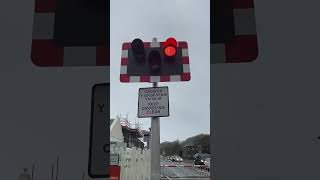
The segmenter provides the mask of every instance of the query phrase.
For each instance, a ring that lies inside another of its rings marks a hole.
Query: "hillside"
[[[182,156],[182,150],[186,145],[190,146],[194,146],[194,143],[196,146],[200,146],[203,150],[204,148],[205,153],[210,153],[210,147],[209,142],[210,135],[206,134],[201,134],[187,138],[185,141],[179,142],[178,140],[171,142],[169,142],[167,141],[160,144],[160,152],[161,154],[165,153],[167,155],[174,155],[176,154]]]

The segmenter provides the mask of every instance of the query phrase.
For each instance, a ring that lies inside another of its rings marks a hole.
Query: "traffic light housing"
[[[144,42],[140,39],[135,39],[131,42],[123,43],[122,50],[121,64],[120,81],[123,82],[159,82],[182,81],[188,81],[191,79],[190,72],[189,63],[188,46],[187,42],[182,41],[178,42],[173,38],[169,38],[164,42]]]
[[[131,44],[132,48],[132,50],[135,60],[136,58],[137,63],[144,63],[146,61],[145,52],[143,41],[140,39],[136,39],[134,40],[133,40]]]
[[[31,59],[34,65],[42,67],[73,66],[109,66],[109,44],[110,40],[109,36],[110,28],[109,15],[110,10],[109,6],[110,2],[105,0],[96,0],[92,1],[88,0],[53,0],[47,1],[39,0],[35,0],[34,16],[31,53]]]
[[[161,55],[159,51],[157,50],[153,50],[149,52],[148,59],[148,63],[150,71],[151,76],[152,75],[155,75],[160,74],[161,70],[162,63],[161,59]]]
[[[211,7],[210,16],[214,18],[210,18],[210,29],[211,33],[210,40],[211,47],[210,48],[210,60],[211,64],[222,63],[241,63],[254,61],[258,55],[258,46],[256,28],[255,19],[254,4],[254,0],[215,0],[211,3]]]

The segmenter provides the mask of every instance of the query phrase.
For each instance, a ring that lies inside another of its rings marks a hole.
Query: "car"
[[[175,163],[176,162],[183,162],[183,159],[181,157],[177,156],[174,158]]]
[[[206,165],[204,163],[205,159],[210,158],[210,154],[203,154],[197,153],[199,154],[196,154],[194,158],[196,158],[194,160],[194,164],[197,165]]]
[[[210,158],[206,158],[204,162],[204,166],[205,165],[209,167],[210,167]]]
[[[171,159],[172,162],[181,162],[184,160],[179,156],[172,156]]]

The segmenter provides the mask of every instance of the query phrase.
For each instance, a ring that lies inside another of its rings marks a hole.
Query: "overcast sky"
[[[191,73],[191,81],[187,82],[179,82],[159,83],[159,86],[169,86],[170,117],[160,119],[161,133],[161,141],[183,140],[191,136],[201,133],[210,133],[210,114],[209,110],[210,96],[210,78],[209,45],[210,41],[209,37],[209,25],[210,15],[209,0],[203,0],[199,1],[191,0],[164,0],[160,1],[154,0],[139,0],[135,1],[127,0],[111,0],[111,69],[110,73],[111,91],[111,119],[118,114],[124,114],[129,113],[129,118],[133,124],[136,119],[138,100],[138,89],[142,87],[150,87],[152,84],[144,83],[119,83],[121,47],[123,42],[130,42],[136,38],[140,38],[144,41],[152,41],[152,37],[157,37],[159,41],[164,41],[169,37],[173,37],[180,41],[187,41],[189,46],[190,65]],[[151,123],[150,118],[138,119],[145,129],[149,128]]]

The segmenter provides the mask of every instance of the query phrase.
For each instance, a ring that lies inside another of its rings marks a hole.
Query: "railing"
[[[209,178],[210,176],[210,167],[203,165],[161,165],[161,174],[163,177],[178,178],[176,177],[183,178]]]
[[[119,165],[121,169],[120,172],[120,179],[123,180],[150,180],[150,166],[151,162],[150,155],[150,150],[146,149],[142,150],[139,148],[127,148],[125,143],[111,143],[110,153],[113,154],[119,154]]]

